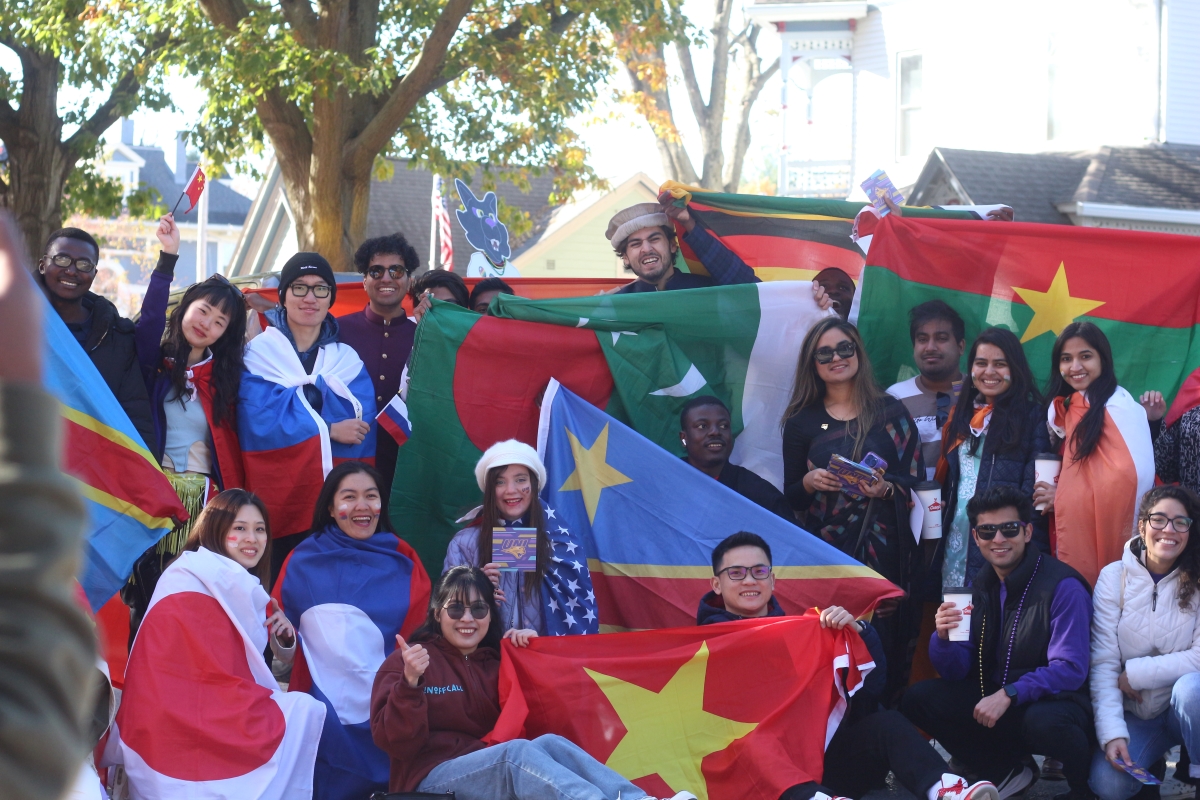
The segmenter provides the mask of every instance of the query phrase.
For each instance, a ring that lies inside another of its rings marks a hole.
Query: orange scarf
[[[967,438],[960,434],[951,444],[944,438],[935,473],[935,480],[945,488],[945,479],[948,474],[948,467],[947,454],[961,445]],[[969,425],[971,432],[977,436],[983,435],[987,429],[995,406],[991,403],[981,406],[976,406]],[[942,430],[949,428],[954,416],[955,409],[952,407]]]

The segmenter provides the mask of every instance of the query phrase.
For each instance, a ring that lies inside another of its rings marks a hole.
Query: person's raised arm
[[[721,285],[756,283],[760,281],[751,268],[735,253],[702,226],[697,225],[686,206],[680,207],[675,205],[669,192],[664,192],[657,198],[667,216],[684,228],[685,232],[682,240],[690,247],[716,284]]]
[[[57,800],[78,772],[87,747],[87,720],[94,697],[95,644],[91,626],[72,598],[80,562],[85,515],[81,499],[59,467],[60,437],[57,402],[41,388],[41,302],[32,282],[17,228],[8,213],[0,214],[0,343],[0,465],[0,621],[0,782],[6,797],[16,800]]]
[[[135,328],[135,342],[139,363],[148,392],[152,392],[154,375],[160,363],[160,347],[166,325],[166,312],[180,245],[180,233],[172,215],[168,214],[160,218],[156,233],[161,246],[157,265],[152,273]]]

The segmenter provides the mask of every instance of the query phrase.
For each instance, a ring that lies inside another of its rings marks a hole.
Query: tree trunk
[[[9,107],[0,131],[9,153],[9,207],[16,218],[31,257],[35,260],[40,257],[49,234],[62,226],[62,194],[68,177],[75,164],[61,140],[62,122],[57,113],[57,98],[61,65],[56,58],[23,48],[20,53],[23,73],[23,87],[19,111],[13,112]]]

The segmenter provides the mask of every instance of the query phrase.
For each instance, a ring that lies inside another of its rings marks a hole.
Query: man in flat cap
[[[670,193],[664,192],[657,203],[641,203],[622,210],[612,217],[605,235],[616,252],[637,276],[636,280],[618,290],[622,293],[683,289],[759,282],[752,269],[739,257],[692,219],[687,208],[674,206]],[[684,240],[709,272],[709,276],[680,272],[672,265],[679,246],[672,219],[685,229]]]

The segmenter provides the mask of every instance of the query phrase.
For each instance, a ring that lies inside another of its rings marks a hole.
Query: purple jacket
[[[179,256],[160,252],[158,262],[151,276],[136,325],[135,338],[138,359],[151,404],[151,413],[154,429],[154,439],[146,443],[152,454],[161,463],[165,446],[165,421],[164,408],[165,398],[169,390],[169,379],[161,372],[162,358],[161,345],[166,326],[166,312],[169,301],[174,269]]]
[[[1056,588],[1051,605],[1051,634],[1047,651],[1048,665],[1029,672],[1011,683],[1017,689],[1017,704],[1029,703],[1060,692],[1078,690],[1086,684],[1090,659],[1090,641],[1092,601],[1085,587],[1076,580],[1063,580]],[[971,643],[942,640],[935,631],[930,638],[929,652],[932,663],[942,678],[949,680],[965,680],[971,672]],[[1000,684],[1007,643],[1003,639],[999,642],[993,681]],[[1000,581],[1000,608],[1004,607],[1007,591],[1005,582]]]

